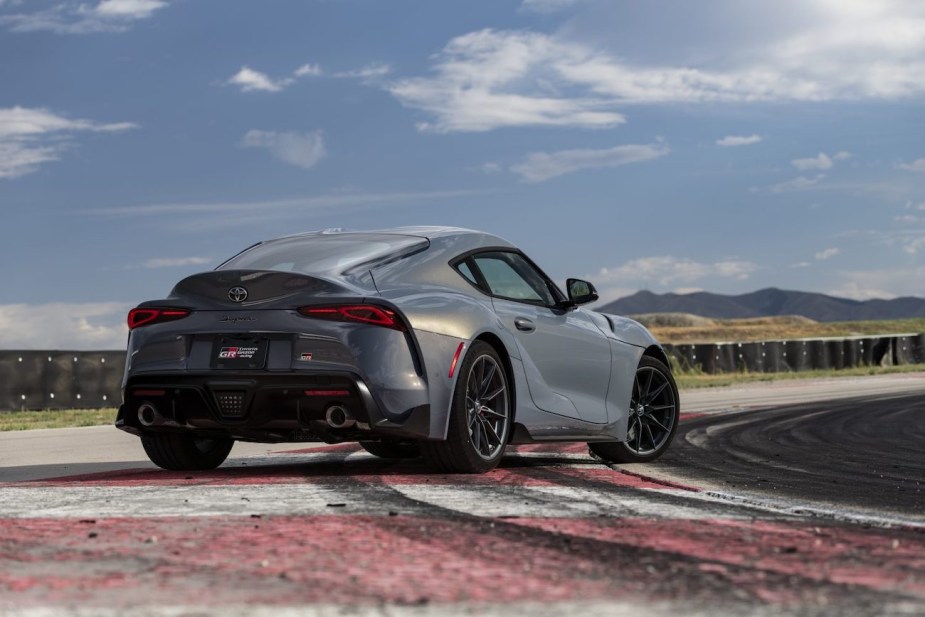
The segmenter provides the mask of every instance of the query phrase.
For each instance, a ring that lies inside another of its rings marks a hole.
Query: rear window
[[[378,234],[331,234],[286,238],[263,243],[247,250],[219,266],[218,270],[241,269],[289,271],[307,274],[341,274],[360,265],[371,267],[427,247],[429,242],[421,237]]]

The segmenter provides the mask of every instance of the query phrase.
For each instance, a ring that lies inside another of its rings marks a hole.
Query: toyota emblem
[[[240,303],[247,299],[248,295],[248,291],[243,287],[238,286],[230,289],[228,293],[228,296],[233,302]]]

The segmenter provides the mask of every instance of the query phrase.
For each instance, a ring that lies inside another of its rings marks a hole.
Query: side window
[[[474,261],[487,282],[492,294],[503,298],[519,301],[549,305],[553,305],[555,301],[543,277],[522,257],[516,253],[498,252],[478,254],[474,257]]]
[[[464,261],[459,263],[456,267],[459,273],[463,275],[472,285],[478,286],[477,280],[475,276],[472,272],[469,266],[468,262]]]

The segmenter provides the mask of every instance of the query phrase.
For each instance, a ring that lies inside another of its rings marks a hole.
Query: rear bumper
[[[334,442],[376,438],[427,439],[430,432],[430,406],[426,404],[396,412],[387,409],[362,378],[350,372],[298,373],[259,373],[250,371],[224,372],[141,374],[129,378],[125,383],[124,402],[118,412],[116,427],[136,435],[149,431],[176,431],[262,442],[313,441]],[[353,427],[341,429],[331,428],[325,420],[325,412],[330,405],[338,405],[347,409],[357,422]],[[139,417],[139,409],[146,404],[156,411],[144,421]]]

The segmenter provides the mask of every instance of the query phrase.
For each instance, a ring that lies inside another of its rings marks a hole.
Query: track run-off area
[[[15,616],[74,615],[716,615],[925,615],[925,374],[754,385],[737,388],[682,392],[683,417],[675,442],[663,459],[647,465],[608,467],[590,456],[584,443],[511,447],[500,468],[484,476],[434,475],[419,461],[383,462],[351,444],[324,446],[238,444],[225,466],[208,473],[173,473],[152,468],[135,438],[107,427],[0,435],[0,614]]]

